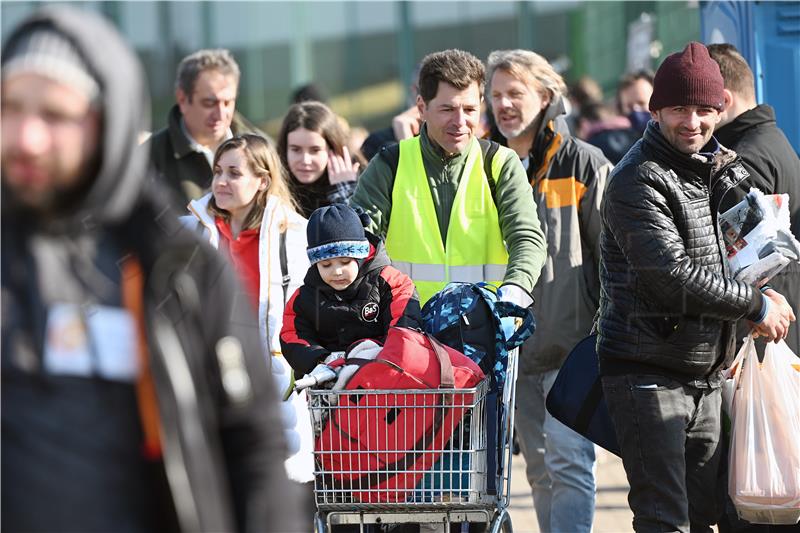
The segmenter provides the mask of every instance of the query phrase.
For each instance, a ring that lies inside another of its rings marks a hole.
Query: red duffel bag
[[[474,394],[453,392],[453,389],[474,388],[484,377],[483,371],[471,359],[422,332],[406,328],[391,327],[380,355],[360,367],[347,384],[344,390],[353,392],[338,396],[338,403],[317,440],[315,448],[325,486],[334,487],[353,497],[343,499],[368,503],[400,503],[406,500],[425,472],[433,467],[462,419],[466,407],[471,405]],[[411,389],[421,392],[387,392]],[[385,392],[364,393],[359,390],[376,390]]]

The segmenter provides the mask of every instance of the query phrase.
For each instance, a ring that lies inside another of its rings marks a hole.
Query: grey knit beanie
[[[6,51],[5,60],[2,66],[2,79],[7,79],[14,75],[25,73],[35,73],[72,87],[94,101],[100,93],[98,82],[90,72],[86,63],[76,48],[65,36],[51,28],[43,26],[23,35],[12,44],[12,49]]]

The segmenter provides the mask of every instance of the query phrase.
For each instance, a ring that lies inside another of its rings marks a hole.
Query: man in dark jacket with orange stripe
[[[563,102],[566,87],[561,77],[544,58],[528,50],[494,51],[488,58],[487,95],[495,121],[491,139],[513,148],[523,162],[536,201],[539,220],[547,239],[547,259],[533,294],[537,327],[535,335],[523,345],[521,352],[516,425],[521,449],[526,459],[528,480],[531,486],[539,525],[542,531],[589,531],[592,527],[594,508],[594,444],[554,419],[545,411],[545,399],[559,369],[571,349],[590,332],[599,296],[599,254],[600,206],[606,179],[612,166],[599,149],[570,136],[566,127]]]
[[[724,105],[723,78],[704,45],[693,41],[681,52],[668,56],[658,70],[649,106],[653,118],[642,137],[614,169],[606,189],[603,210],[600,317],[597,349],[604,393],[615,430],[630,488],[629,497],[635,531],[710,531],[721,511],[715,491],[721,454],[721,369],[727,357],[734,355],[734,322],[745,317],[757,332],[770,340],[783,338],[795,316],[783,297],[772,289],[761,292],[755,287],[732,279],[717,219],[722,200],[748,175],[735,153],[721,146],[712,135]]]
[[[343,204],[334,204],[316,210],[310,217],[307,229],[308,241],[308,254],[311,265],[302,286],[292,296],[286,306],[280,339],[284,356],[298,375],[306,374],[334,352],[344,352],[352,343],[364,339],[385,337],[390,326],[421,327],[419,299],[414,284],[408,276],[391,266],[381,240],[364,230],[362,221],[353,209]]]
[[[225,531],[308,532],[311,523],[302,524],[283,465],[286,454],[277,394],[262,351],[254,315],[222,258],[181,225],[165,203],[163,186],[146,182],[147,154],[135,146],[136,135],[149,125],[147,82],[136,56],[110,24],[93,13],[59,6],[35,13],[9,34],[2,53],[2,349],[2,518],[5,531]]]

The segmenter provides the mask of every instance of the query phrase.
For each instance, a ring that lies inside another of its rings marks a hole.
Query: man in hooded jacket
[[[533,191],[540,223],[547,239],[547,259],[533,293],[537,333],[522,346],[517,390],[519,407],[515,421],[520,445],[526,460],[528,481],[531,486],[539,525],[542,531],[591,531],[594,510],[594,444],[553,418],[545,409],[546,396],[570,350],[590,332],[599,297],[599,259],[600,207],[605,180],[613,167],[599,149],[570,136],[565,122],[563,100],[567,88],[561,77],[544,58],[528,50],[493,51],[488,58],[487,77],[487,96],[495,122],[491,139],[513,149],[521,159]]]
[[[4,45],[2,59],[2,506],[3,528],[10,531],[303,531],[284,471],[285,447],[281,432],[271,429],[281,424],[274,386],[259,347],[258,331],[245,299],[234,299],[239,289],[222,260],[181,226],[162,202],[163,192],[157,184],[145,187],[147,154],[135,148],[138,133],[146,128],[149,111],[145,77],[134,55],[108,23],[91,13],[62,7],[44,9],[17,26]]]
[[[715,131],[715,136],[721,144],[736,151],[749,175],[729,196],[723,204],[723,211],[733,206],[744,197],[752,186],[767,194],[788,194],[791,225],[791,230],[796,239],[800,239],[800,159],[783,132],[777,125],[774,108],[766,104],[757,104],[755,96],[754,77],[751,69],[736,48],[729,44],[707,45],[711,57],[719,65],[725,86],[725,108],[722,112],[720,124]],[[800,307],[800,264],[792,262],[782,272],[770,280],[770,285],[779,293],[785,295],[790,305],[796,310]],[[785,341],[795,354],[800,354],[800,327],[792,323]]]

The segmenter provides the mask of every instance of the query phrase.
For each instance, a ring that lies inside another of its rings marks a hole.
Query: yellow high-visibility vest
[[[392,194],[392,207],[385,245],[394,267],[408,275],[415,282],[422,304],[451,281],[477,282],[486,281],[499,286],[503,280],[508,262],[508,253],[501,233],[498,214],[484,170],[483,158],[479,142],[473,139],[452,206],[445,247],[442,241],[435,209],[423,161],[419,137],[400,141],[399,158]],[[501,147],[492,159],[492,176],[499,176],[509,150]]]

